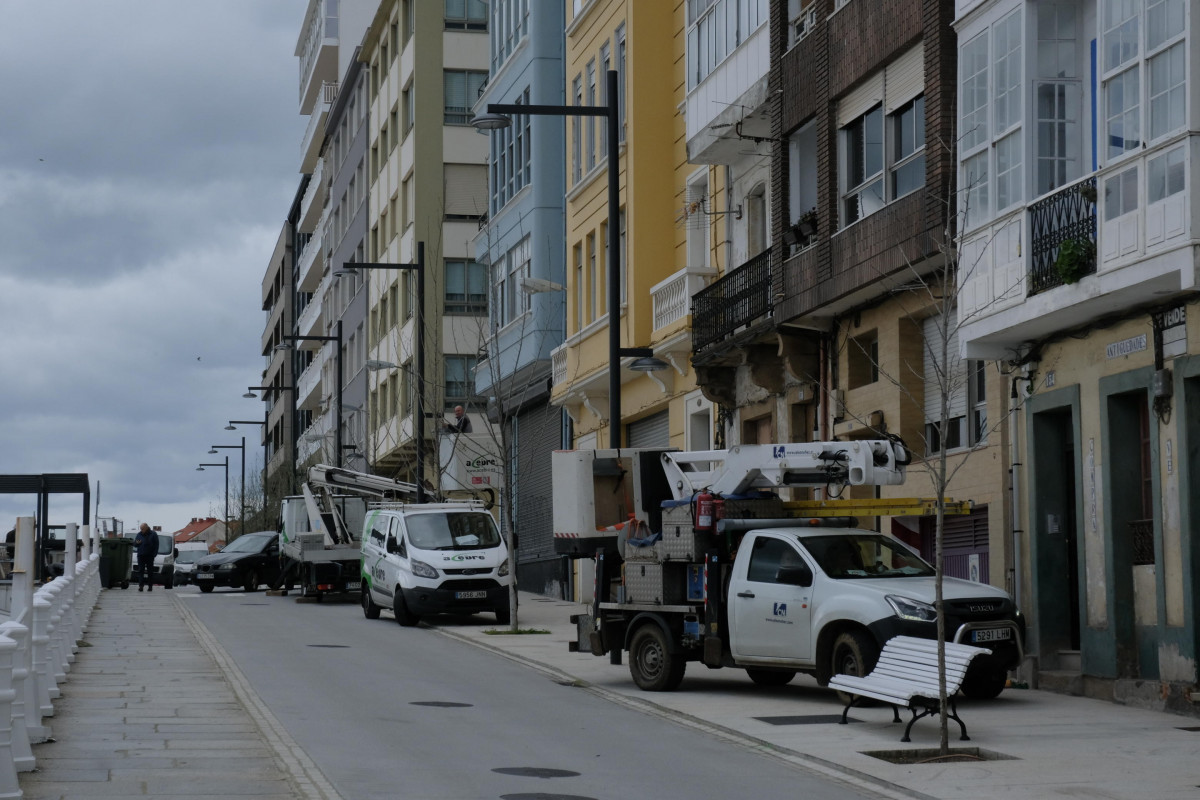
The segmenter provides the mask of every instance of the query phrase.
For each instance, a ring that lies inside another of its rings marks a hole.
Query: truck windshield
[[[860,534],[848,533],[826,536],[802,537],[801,543],[817,562],[821,569],[831,578],[867,579],[934,575],[934,568],[894,539],[877,534],[864,532]]]
[[[498,546],[501,540],[491,515],[481,512],[463,513],[427,513],[410,515],[405,519],[410,544],[418,549],[435,550],[486,549]]]

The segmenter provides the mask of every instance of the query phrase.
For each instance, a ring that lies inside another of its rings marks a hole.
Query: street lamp
[[[363,269],[387,269],[412,270],[416,272],[417,316],[415,330],[415,343],[417,384],[414,432],[415,444],[417,503],[423,503],[425,499],[424,483],[425,455],[424,449],[425,431],[425,348],[424,344],[425,306],[425,255],[424,242],[416,242],[417,259],[416,263],[344,262],[342,270],[337,271],[335,275],[348,273]],[[371,362],[367,362],[368,369],[372,369]],[[339,441],[339,455],[341,450]]]
[[[204,467],[211,467],[222,466],[225,470],[225,515],[224,515],[226,531],[226,538],[228,542],[229,501],[229,489],[228,485],[229,481],[228,456],[226,456],[223,463],[202,463],[197,467],[197,471],[204,471]]]
[[[240,445],[213,445],[208,454],[217,454],[217,449],[241,449],[241,476],[239,500],[240,512],[240,520],[239,535],[245,531],[245,438],[243,435]],[[228,544],[228,528],[227,527],[226,540]]]
[[[342,400],[343,378],[342,355],[342,321],[338,320],[336,326],[336,332],[335,336],[310,335],[306,336],[292,335],[285,335],[280,338],[285,342],[305,341],[336,342],[336,347],[335,355],[336,359],[336,441],[335,454],[336,466],[342,466],[343,439]],[[279,344],[276,349],[291,349],[287,344]]]
[[[473,118],[470,123],[480,131],[498,130],[513,124],[509,115],[589,117],[603,117],[607,118],[608,200],[609,262],[608,271],[610,447],[622,447],[620,359],[624,356],[640,359],[654,358],[652,348],[621,348],[619,318],[621,281],[620,276],[620,243],[611,241],[613,232],[618,230],[620,216],[618,176],[619,172],[619,125],[618,72],[609,69],[606,74],[606,105],[568,105],[488,104],[486,113]],[[639,369],[648,370],[650,366],[644,363]]]

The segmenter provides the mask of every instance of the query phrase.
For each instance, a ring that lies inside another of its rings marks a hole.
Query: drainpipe
[[[1011,527],[1013,562],[1013,590],[1014,596],[1019,608],[1023,601],[1022,560],[1021,536],[1023,532],[1019,525],[1020,516],[1020,489],[1018,451],[1019,398],[1018,382],[1023,378],[1015,377],[1011,380],[1009,415],[1009,467],[1011,483]],[[1028,641],[1024,649],[1029,652]]]

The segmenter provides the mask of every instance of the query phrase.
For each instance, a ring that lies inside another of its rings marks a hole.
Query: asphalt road
[[[856,789],[806,772],[696,730],[611,703],[579,687],[560,683],[537,671],[425,628],[401,628],[386,612],[380,620],[366,621],[357,605],[345,603],[297,603],[294,598],[218,590],[205,596],[192,586],[181,590],[189,607],[239,667],[263,703],[347,800],[378,798],[414,800],[611,800],[633,798],[679,798],[689,800],[801,797],[840,800],[868,797]]]

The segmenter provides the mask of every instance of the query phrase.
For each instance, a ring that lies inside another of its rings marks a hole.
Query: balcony
[[[297,225],[297,231],[304,233],[314,233],[317,229],[317,225],[323,213],[328,189],[326,178],[324,174],[324,160],[320,158],[317,162],[316,169],[311,174],[309,182],[301,202],[300,216]]]
[[[318,290],[306,305],[299,317],[297,328],[299,336],[321,335],[321,331],[319,328],[322,317],[323,304],[321,300],[324,294],[323,290],[327,285],[329,281],[328,277],[322,281]]]
[[[773,307],[771,300],[772,282],[772,252],[768,250],[761,253],[692,296],[692,348],[697,352],[724,339],[739,330],[772,313]]]
[[[324,139],[327,118],[338,91],[338,83],[327,81],[322,83],[319,99],[309,116],[309,121],[301,143],[301,154],[302,158],[300,170],[301,174],[309,174],[315,169]]]
[[[663,331],[681,320],[686,320],[690,311],[690,300],[693,295],[704,289],[710,279],[716,275],[716,270],[684,268],[651,288],[653,332]]]
[[[322,415],[316,415],[313,422],[308,429],[302,432],[297,443],[297,462],[303,462],[315,454],[321,453],[321,457],[317,459],[318,463],[325,460],[326,464],[334,459],[326,458],[326,454],[332,453],[334,446],[334,434],[330,413]]]
[[[297,287],[300,291],[309,292],[316,292],[325,271],[324,255],[325,245],[323,237],[319,235],[310,236],[298,256],[296,267],[297,281]],[[317,232],[321,234],[325,230],[324,221],[329,213],[327,207],[317,227]]]
[[[973,358],[1009,358],[1024,346],[1055,332],[1082,326],[1103,316],[1152,303],[1163,304],[1195,283],[1195,231],[1187,186],[1194,180],[1192,151],[1200,137],[1192,136],[1131,156],[1051,193],[964,236],[960,245],[958,312],[965,357]]]
[[[300,113],[306,115],[311,114],[324,83],[338,80],[337,63],[339,37],[339,19],[338,14],[339,0],[310,0],[308,10],[294,54],[299,58],[299,93]]]
[[[568,364],[568,345],[564,344],[555,348],[551,354],[551,366],[552,386],[557,386],[565,384],[567,380]]]
[[[326,348],[322,347],[314,353],[313,360],[301,374],[296,385],[297,409],[318,409],[321,398],[322,368],[326,359]]]

